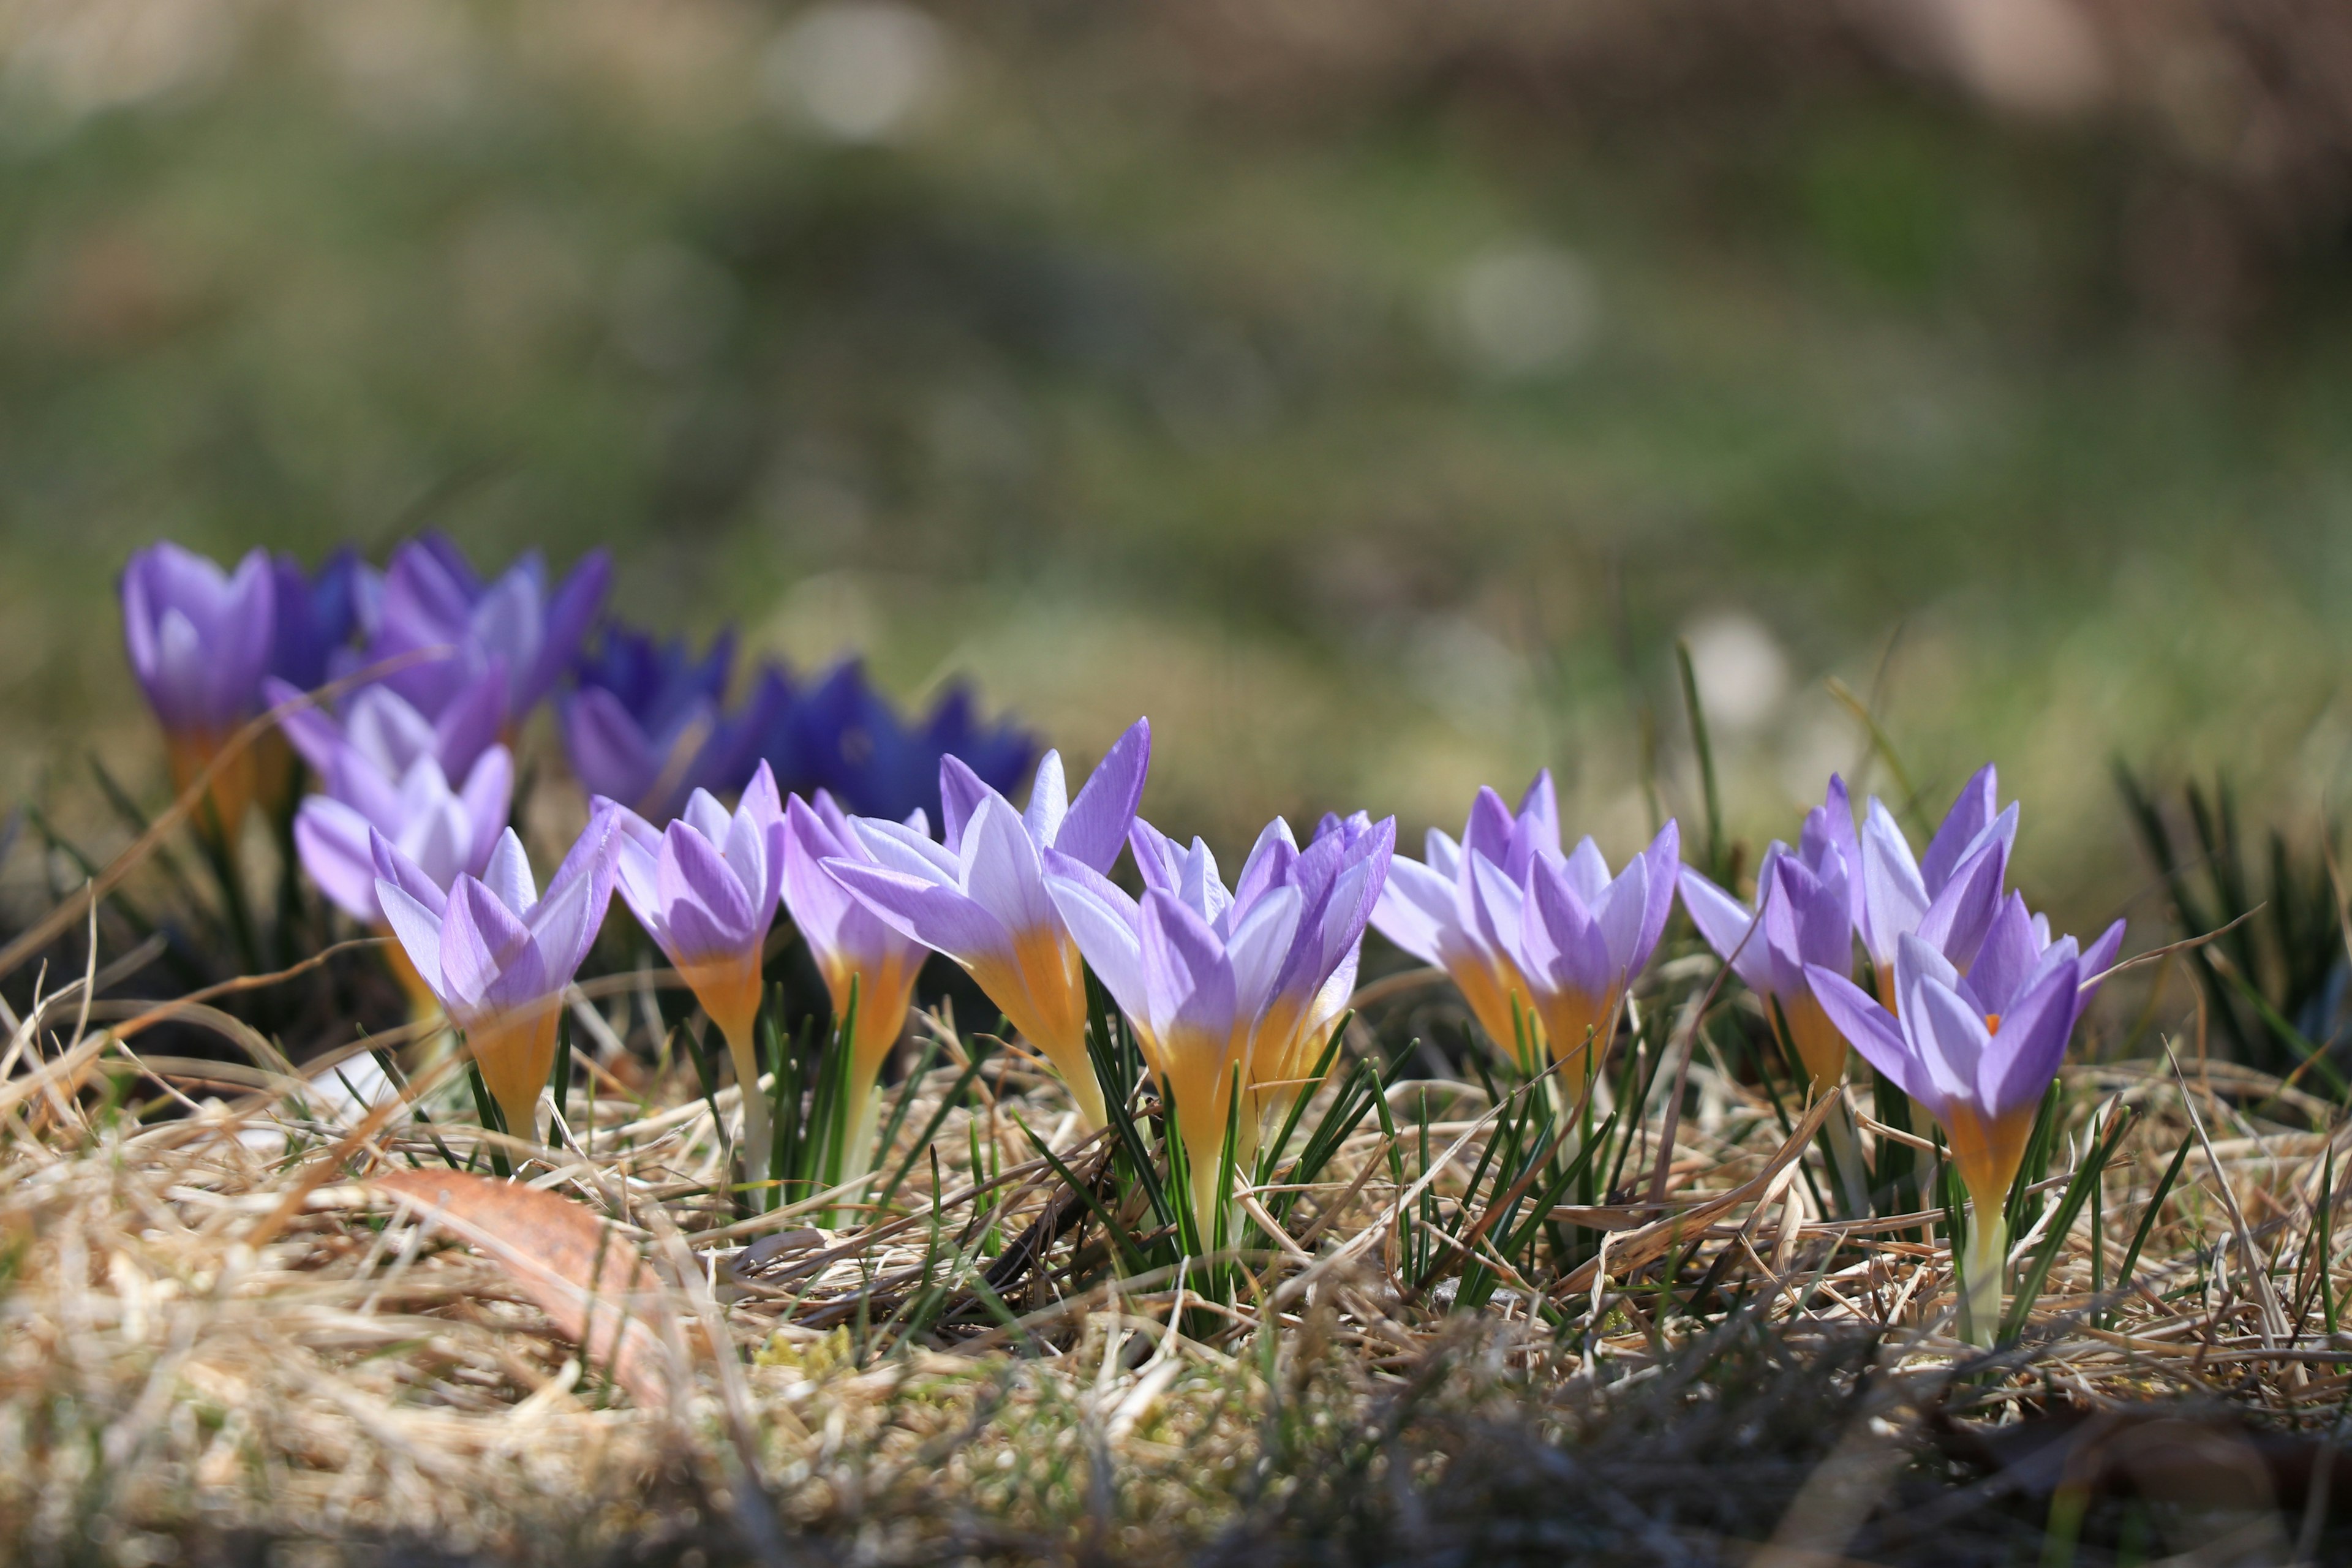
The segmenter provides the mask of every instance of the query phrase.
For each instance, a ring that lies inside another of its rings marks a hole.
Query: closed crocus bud
[[[1589,837],[1559,861],[1538,856],[1530,863],[1520,889],[1515,962],[1528,984],[1550,1053],[1575,1081],[1594,1072],[1611,1043],[1606,1035],[1627,992],[1654,953],[1673,904],[1679,852],[1678,825],[1670,820],[1643,852],[1633,858],[1612,879],[1601,851]]]
[[[481,878],[460,874],[446,892],[379,832],[370,837],[378,873],[376,893],[387,922],[413,966],[466,1036],[466,1044],[514,1136],[534,1136],[537,1099],[551,1075],[562,994],[595,940],[613,890],[614,820],[611,812],[596,812],[541,897],[520,840],[510,829],[501,835]]]
[[[2051,941],[2045,921],[2028,913],[2021,897],[2012,893],[1995,911],[1966,976],[1930,941],[1901,934],[1890,972],[1899,1005],[1891,1013],[1844,976],[1814,965],[1807,975],[1827,1015],[1860,1053],[1937,1120],[1948,1135],[1952,1161],[1970,1195],[1972,1218],[1964,1271],[1972,1327],[1979,1342],[1988,1342],[2000,1313],[2007,1245],[2005,1205],[2042,1098],[2057,1074],[2075,1025],[2120,949],[2124,922],[2113,923],[2085,953],[2071,936]]]
[[[126,644],[133,671],[165,733],[174,788],[184,790],[218,752],[232,734],[260,710],[260,685],[273,651],[275,585],[268,555],[258,549],[247,554],[233,572],[166,541],[137,552],[127,564],[120,585]],[[259,786],[256,760],[249,750],[223,766],[199,811],[199,824],[218,838],[233,833]]]
[[[764,1096],[761,1093],[754,1033],[761,997],[762,949],[778,907],[784,869],[784,819],[772,774],[762,766],[731,815],[706,792],[696,791],[681,816],[659,831],[633,812],[599,798],[595,806],[616,821],[617,888],[632,911],[687,982],[728,1044],[740,1089],[747,1174],[753,1183],[764,1182],[771,1133]]]

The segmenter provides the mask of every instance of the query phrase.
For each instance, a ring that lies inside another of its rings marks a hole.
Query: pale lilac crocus
[[[1279,818],[1262,833],[1231,892],[1220,879],[1213,856],[1198,838],[1184,851],[1139,821],[1131,840],[1148,886],[1139,901],[1069,857],[1049,853],[1046,886],[1083,954],[1132,1024],[1148,1065],[1172,1107],[1189,1172],[1191,1206],[1204,1237],[1212,1237],[1227,1126],[1234,1127],[1236,1160],[1244,1168],[1255,1159],[1268,1110],[1296,1093],[1344,1004],[1360,939],[1387,875],[1393,845],[1393,818],[1374,824],[1361,816],[1328,819],[1304,852]]]
[[[2076,1022],[2120,948],[2125,925],[2117,921],[2084,953],[2071,936],[2051,941],[2046,921],[2028,915],[2021,897],[2012,893],[1997,911],[1966,976],[1930,942],[1908,933],[1899,936],[1890,973],[1898,1005],[1891,1013],[1841,974],[1815,966],[1806,975],[1829,1016],[1864,1058],[1929,1112],[1946,1131],[1951,1159],[1970,1195],[1973,1218],[1963,1271],[1973,1333],[1985,1342],[1998,1321],[2008,1239],[2003,1212],[2041,1102],[2056,1075]]]
[[[272,656],[275,632],[275,579],[267,551],[249,551],[232,573],[174,543],[163,541],[132,555],[122,573],[121,595],[126,647],[134,675],[164,731],[174,791],[184,791],[215,758],[236,731],[259,711],[260,685]],[[259,759],[250,748],[226,764],[209,787],[201,823],[216,838],[234,832],[262,784]]]
[[[373,836],[379,834],[445,894],[459,875],[480,875],[507,825],[514,773],[507,749],[494,745],[478,756],[461,788],[453,790],[436,758],[426,752],[415,755],[403,773],[389,776],[369,752],[347,741],[318,769],[322,792],[306,796],[297,810],[292,833],[301,866],[325,896],[357,921],[389,935],[379,896]],[[428,1007],[434,998],[394,942],[387,950],[394,970],[414,1002]]]
[[[761,1090],[754,1034],[762,988],[762,951],[779,904],[785,866],[785,821],[772,775],[763,764],[751,779],[731,814],[706,791],[694,791],[681,816],[657,829],[628,808],[597,796],[593,808],[615,821],[616,888],[632,911],[688,984],[726,1042],[734,1065],[742,1110],[746,1177],[755,1184],[765,1182],[771,1134],[765,1097]]]
[[[1605,858],[1590,836],[1581,839],[1573,852],[1559,859],[1538,854],[1529,862],[1519,892],[1515,961],[1527,986],[1550,1054],[1571,1082],[1591,1075],[1610,1045],[1609,1034],[1633,981],[1649,963],[1674,903],[1679,852],[1679,826],[1670,818],[1648,847],[1612,877]],[[1507,895],[1495,888],[1486,895],[1498,921],[1507,920]]]
[[[376,893],[387,921],[414,967],[465,1034],[467,1045],[514,1136],[533,1136],[538,1097],[551,1075],[562,994],[595,940],[613,891],[616,829],[612,812],[596,811],[541,897],[519,837],[509,829],[500,837],[480,878],[461,874],[446,893],[380,832],[370,840],[378,872]]]
[[[1522,1040],[1532,1047],[1538,1027],[1531,992],[1504,929],[1515,921],[1528,869],[1538,857],[1560,858],[1557,805],[1551,774],[1546,769],[1536,775],[1515,815],[1491,787],[1482,787],[1474,800],[1460,841],[1433,827],[1426,835],[1424,861],[1394,858],[1371,924],[1398,946],[1446,971],[1492,1043],[1516,1058]]]
[[[1996,769],[1990,763],[1969,780],[1924,852],[1916,860],[1906,838],[1889,810],[1874,795],[1869,802],[1859,834],[1860,878],[1855,925],[1877,973],[1883,1003],[1895,1007],[1900,1000],[1891,980],[1901,935],[1913,934],[1928,942],[1962,972],[1969,967],[2000,900],[2009,857],[2019,826],[2017,806],[1999,807]]]
[[[1043,852],[1055,848],[1092,871],[1106,872],[1116,859],[1133,818],[1149,765],[1150,724],[1140,719],[1116,742],[1074,800],[1068,796],[1059,753],[1049,751],[1039,765],[1025,814],[950,756],[940,765],[946,842],[940,845],[901,823],[866,817],[852,819],[874,860],[830,859],[824,866],[885,922],[962,965],[1013,1026],[1059,1073],[1087,1128],[1101,1127],[1107,1111],[1086,1046],[1087,1006],[1081,955],[1045,888]]]
[[[858,1118],[849,1148],[848,1174],[862,1173],[870,1152],[875,1086],[888,1055],[905,1029],[916,982],[930,950],[880,918],[845,887],[827,863],[876,864],[864,838],[828,792],[819,791],[811,802],[793,795],[787,802],[782,898],[825,983],[836,1021],[851,1017],[849,1082],[853,1114]],[[926,816],[918,809],[904,825],[914,834],[928,837]]]
[[[1758,997],[1780,1013],[1793,1047],[1816,1092],[1828,1093],[1844,1079],[1847,1048],[1843,1037],[1823,1014],[1804,974],[1809,963],[1844,976],[1852,974],[1856,882],[1859,857],[1849,795],[1841,777],[1832,774],[1823,804],[1808,812],[1795,849],[1776,839],[1767,847],[1759,865],[1752,910],[1691,867],[1679,870],[1683,903],[1701,934]]]
[[[467,776],[484,752],[496,744],[506,716],[506,682],[502,668],[495,663],[453,689],[441,708],[430,718],[390,685],[370,684],[352,694],[337,713],[313,705],[294,709],[282,720],[282,729],[296,752],[322,775],[343,746],[355,748],[388,777],[402,778],[419,757],[431,756],[449,777]],[[300,688],[273,678],[263,682],[264,696],[275,707],[300,697]]]

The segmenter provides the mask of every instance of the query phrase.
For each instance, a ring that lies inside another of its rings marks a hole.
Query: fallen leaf
[[[675,1310],[633,1241],[589,1209],[558,1194],[524,1184],[455,1172],[418,1169],[390,1172],[371,1179],[371,1186],[398,1196],[501,1265],[566,1338],[580,1345],[584,1365],[603,1368],[642,1405],[659,1405],[668,1400],[667,1362],[659,1338],[648,1323],[649,1313]]]

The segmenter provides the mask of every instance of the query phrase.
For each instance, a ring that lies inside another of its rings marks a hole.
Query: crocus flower
[[[1149,763],[1150,725],[1140,719],[1113,745],[1075,799],[1068,798],[1059,753],[1049,751],[1039,764],[1025,815],[953,756],[940,763],[946,842],[940,845],[899,822],[866,817],[853,819],[874,860],[828,859],[824,866],[887,924],[963,965],[1012,1025],[1057,1069],[1088,1128],[1103,1125],[1105,1106],[1086,1046],[1087,1007],[1081,957],[1045,887],[1042,854],[1049,847],[1099,874],[1114,862],[1134,816]]]
[[[1843,976],[1852,973],[1858,851],[1849,795],[1841,778],[1832,773],[1824,803],[1808,813],[1795,850],[1775,839],[1759,864],[1756,910],[1740,902],[1691,867],[1680,868],[1680,888],[1685,907],[1706,941],[1758,997],[1778,1009],[1815,1091],[1826,1093],[1843,1081],[1847,1050],[1844,1038],[1823,1014],[1805,977],[1805,965],[1815,964]]]
[[[564,743],[575,773],[588,791],[625,803],[655,824],[677,816],[695,789],[729,794],[740,788],[751,770],[753,745],[772,720],[773,708],[787,695],[781,683],[761,681],[747,709],[731,716],[722,708],[733,663],[734,634],[722,630],[701,660],[691,658],[683,638],[662,642],[627,628],[607,625],[597,646],[579,661],[576,690],[558,707]]]
[[[376,892],[386,920],[412,964],[462,1030],[485,1082],[503,1112],[509,1131],[521,1138],[534,1134],[536,1103],[553,1065],[562,994],[592,946],[608,905],[614,879],[614,814],[595,812],[541,898],[520,842],[510,828],[500,837],[481,878],[460,874],[446,893],[379,832],[370,837],[378,874]]]
[[[1878,973],[1884,1000],[1897,1005],[1898,994],[1888,990],[1901,935],[1916,933],[1961,970],[1969,968],[2000,900],[2010,850],[2017,831],[2017,807],[1999,808],[1995,767],[1989,763],[1971,777],[1932,838],[1925,855],[1915,860],[1907,840],[1888,809],[1874,796],[1870,800],[1860,835],[1860,895],[1855,926]]]
[[[417,753],[402,774],[389,775],[363,748],[345,742],[320,772],[322,792],[306,796],[297,812],[293,837],[304,868],[329,900],[363,924],[380,927],[383,924],[371,833],[380,834],[445,893],[459,874],[481,875],[507,824],[513,778],[511,758],[503,746],[494,744],[480,755],[460,788],[454,790],[435,756]]]
[[[351,641],[356,626],[364,581],[370,571],[355,552],[346,546],[331,553],[314,574],[306,574],[298,559],[283,552],[274,557],[274,636],[268,673],[299,689],[315,689],[328,679],[331,656]]]
[[[1133,1024],[1148,1064],[1173,1110],[1190,1174],[1192,1207],[1204,1238],[1211,1236],[1228,1124],[1240,1164],[1253,1163],[1268,1111],[1296,1092],[1344,1005],[1363,930],[1380,896],[1393,848],[1394,819],[1373,824],[1361,816],[1328,819],[1303,853],[1280,818],[1262,833],[1231,892],[1219,877],[1213,856],[1199,839],[1182,851],[1145,823],[1137,823],[1130,838],[1148,886],[1139,902],[1092,868],[1049,851],[1047,888],[1085,957]]]
[[[275,632],[275,584],[268,552],[257,549],[244,556],[233,574],[173,542],[162,542],[134,554],[124,570],[121,588],[126,645],[134,674],[164,731],[174,789],[184,790],[239,727],[259,711],[260,684],[271,657]],[[208,829],[222,837],[236,828],[260,782],[250,749],[223,769],[208,791]]]
[[[1857,1050],[1936,1118],[1947,1133],[1951,1158],[1969,1194],[1974,1215],[1965,1268],[1973,1328],[1982,1340],[1998,1319],[2008,1237],[2002,1213],[2041,1101],[2058,1070],[2075,1023],[2120,947],[2124,922],[2115,923],[2084,953],[2072,937],[2050,940],[2046,921],[2028,915],[2022,899],[2012,893],[1996,912],[1966,977],[1931,942],[1908,933],[1897,937],[1892,976],[1898,1005],[1892,1014],[1843,975],[1814,965],[1806,975],[1826,1013]]]
[[[1515,963],[1528,992],[1552,1056],[1574,1077],[1591,1074],[1610,1042],[1606,1037],[1625,994],[1654,953],[1673,905],[1679,853],[1679,826],[1670,819],[1647,847],[1612,879],[1605,858],[1589,836],[1564,859],[1536,854],[1518,889],[1492,886],[1482,889],[1490,918],[1509,940],[1512,893],[1517,893]],[[1491,861],[1476,869],[1483,882],[1496,879]]]
[[[1034,738],[1011,724],[986,725],[978,719],[968,689],[950,686],[925,718],[910,726],[868,682],[860,663],[846,659],[807,689],[794,689],[780,669],[764,670],[750,706],[762,717],[755,751],[772,763],[782,788],[806,796],[824,788],[851,814],[900,821],[918,809],[940,821],[945,804],[938,792],[944,759],[952,755],[987,786],[1001,792],[1010,789],[1038,752]]]
[[[338,659],[339,669],[354,668],[415,650],[446,646],[453,652],[404,668],[383,679],[422,712],[434,717],[494,664],[506,672],[506,723],[519,724],[572,663],[610,584],[610,556],[602,549],[587,552],[562,583],[551,588],[544,561],[537,552],[527,552],[494,581],[484,583],[450,540],[430,532],[399,548],[386,571],[368,647]]]
[[[812,801],[794,795],[787,801],[782,898],[825,983],[836,1020],[847,1018],[856,998],[848,1080],[853,1111],[859,1119],[850,1143],[851,1174],[862,1173],[864,1161],[869,1158],[875,1085],[889,1052],[904,1030],[915,984],[930,950],[876,915],[826,866],[835,860],[877,865],[864,837],[829,794],[819,791]],[[905,825],[913,835],[928,839],[928,822],[919,811]]]
[[[635,813],[599,796],[593,805],[616,822],[616,883],[625,901],[687,982],[727,1043],[734,1063],[743,1113],[746,1174],[753,1184],[764,1182],[771,1136],[765,1097],[761,1093],[754,1030],[761,999],[762,950],[778,906],[784,872],[784,816],[772,773],[763,765],[751,781],[731,815],[706,791],[694,791],[681,816],[658,830]]]
[[[493,665],[452,695],[431,719],[389,685],[367,684],[350,696],[339,715],[312,705],[292,710],[281,724],[292,747],[323,777],[345,745],[354,748],[389,778],[403,778],[419,757],[433,757],[446,776],[466,776],[497,741],[506,711],[506,684],[502,671]],[[265,695],[273,707],[300,697],[300,689],[273,677],[262,682]]]
[[[1507,916],[1515,915],[1528,869],[1539,856],[1559,858],[1557,803],[1550,773],[1538,772],[1514,815],[1492,788],[1482,787],[1474,801],[1460,842],[1436,828],[1429,829],[1423,863],[1399,858],[1392,864],[1371,923],[1399,947],[1448,971],[1477,1021],[1496,1047],[1516,1057],[1521,1034],[1531,1043],[1538,1025],[1530,991],[1489,900],[1500,897]]]

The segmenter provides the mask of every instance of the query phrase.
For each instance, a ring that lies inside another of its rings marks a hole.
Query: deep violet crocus
[[[174,789],[184,791],[215,758],[236,731],[259,711],[260,684],[272,655],[275,626],[275,579],[267,552],[250,551],[231,573],[177,544],[163,541],[132,555],[121,575],[121,595],[127,649],[131,668],[164,731]],[[259,761],[250,748],[226,764],[211,784],[199,821],[216,839],[235,831],[261,784]]]
[[[328,679],[331,657],[352,641],[370,570],[354,551],[346,546],[332,552],[314,574],[306,573],[297,557],[281,552],[273,559],[274,630],[268,674],[299,690],[317,688]]]
[[[1204,843],[1180,849],[1147,824],[1137,822],[1130,839],[1148,887],[1139,901],[1092,869],[1049,850],[1046,885],[1085,958],[1133,1024],[1148,1065],[1172,1106],[1188,1165],[1191,1207],[1203,1241],[1213,1245],[1228,1125],[1234,1129],[1235,1161],[1244,1171],[1255,1161],[1268,1111],[1297,1092],[1346,1001],[1362,934],[1386,877],[1394,842],[1393,818],[1375,824],[1360,815],[1328,819],[1303,852],[1280,818],[1263,832],[1230,892]]]
[[[698,660],[682,638],[661,641],[629,628],[607,625],[595,646],[577,663],[577,689],[558,702],[563,742],[575,774],[589,791],[625,803],[652,823],[667,823],[697,788],[727,795],[740,789],[751,771],[755,744],[789,693],[780,681],[761,680],[743,710],[730,714],[723,708],[734,658],[734,633],[723,629]]]
[[[2021,897],[2012,893],[1997,910],[1966,976],[1930,942],[1908,933],[1898,936],[1891,973],[1898,1005],[1891,1013],[1841,974],[1815,966],[1806,975],[1827,1014],[1858,1051],[1937,1119],[1947,1133],[1951,1157],[1969,1192],[1973,1215],[1963,1270],[1970,1330],[1979,1342],[1988,1342],[1999,1319],[2008,1240],[2004,1211],[2041,1101],[2057,1073],[2076,1022],[2120,948],[2125,925],[2117,921],[2084,953],[2071,936],[2051,941],[2046,921],[2028,914]]]
[[[1150,763],[1149,721],[1139,720],[1115,742],[1074,800],[1068,796],[1059,752],[1049,752],[1040,763],[1024,814],[953,756],[939,764],[945,842],[939,845],[903,823],[865,816],[853,821],[874,860],[833,859],[824,866],[885,922],[962,965],[1013,1026],[1059,1072],[1087,1128],[1101,1127],[1107,1111],[1086,1043],[1087,1001],[1081,956],[1045,887],[1043,851],[1052,847],[1099,875],[1115,862],[1133,819]]]
[[[679,817],[659,830],[634,812],[599,796],[593,807],[615,821],[616,885],[625,901],[687,982],[726,1042],[735,1068],[743,1120],[746,1176],[755,1185],[765,1182],[772,1137],[766,1099],[761,1090],[754,1034],[761,998],[762,950],[779,904],[784,872],[784,815],[772,775],[763,765],[751,780],[732,814],[706,791],[694,791]]]
[[[1990,763],[1971,777],[1934,834],[1925,854],[1916,858],[1895,817],[1874,795],[1868,803],[1859,835],[1860,875],[1854,923],[1876,970],[1882,1003],[1899,1006],[1899,993],[1890,989],[1901,935],[1916,934],[1963,973],[1969,968],[2000,900],[2010,851],[2019,825],[2017,806],[1999,807],[1996,769]]]
[[[1433,827],[1427,832],[1423,861],[1395,858],[1371,923],[1398,946],[1446,971],[1496,1047],[1516,1057],[1522,1035],[1532,1047],[1538,1026],[1529,989],[1486,904],[1487,888],[1517,889],[1538,854],[1559,855],[1556,795],[1549,769],[1537,773],[1515,815],[1493,789],[1482,786],[1472,805],[1460,841]],[[1475,867],[1486,861],[1496,874],[1483,877]],[[1516,909],[1517,893],[1506,900]]]
[[[855,1124],[848,1148],[847,1175],[862,1174],[871,1155],[876,1083],[889,1052],[904,1031],[915,984],[930,950],[876,915],[826,866],[833,860],[875,865],[874,856],[851,821],[829,794],[821,791],[810,801],[795,795],[787,800],[782,900],[812,953],[828,991],[836,1022],[852,1018],[848,1085]],[[905,824],[912,833],[928,838],[928,821],[917,811]]]
[[[933,822],[943,821],[947,805],[940,794],[943,760],[951,756],[990,790],[1009,792],[1039,755],[1034,737],[1009,723],[988,724],[980,719],[968,689],[951,684],[921,719],[909,722],[869,682],[860,662],[842,661],[809,686],[796,687],[780,668],[764,668],[746,707],[755,717],[754,754],[769,760],[786,792],[812,797],[818,789],[828,790],[849,814],[900,822],[919,809]]]
[[[379,832],[370,839],[378,874],[376,891],[386,920],[412,964],[465,1034],[466,1043],[513,1135],[533,1137],[537,1101],[552,1068],[562,994],[592,945],[607,908],[614,881],[615,815],[596,811],[541,897],[521,844],[510,828],[500,837],[481,878],[460,874],[446,893]]]
[[[1766,1006],[1777,1008],[1815,1092],[1828,1093],[1844,1079],[1847,1048],[1843,1037],[1822,1012],[1804,974],[1808,963],[1847,976],[1853,969],[1854,898],[1859,856],[1849,795],[1841,777],[1832,774],[1823,803],[1807,813],[1796,848],[1774,839],[1759,863],[1754,909],[1736,899],[1690,866],[1680,868],[1680,888],[1685,907],[1706,940]]]
[[[364,650],[341,655],[336,661],[338,674],[425,648],[448,647],[446,656],[424,658],[383,678],[422,712],[434,717],[493,665],[506,673],[505,725],[518,725],[571,665],[610,584],[610,558],[603,549],[587,552],[560,584],[551,584],[544,559],[536,552],[526,552],[493,581],[483,581],[447,537],[430,532],[398,548],[385,572],[371,639]]]

